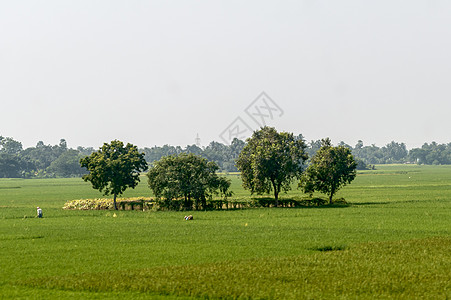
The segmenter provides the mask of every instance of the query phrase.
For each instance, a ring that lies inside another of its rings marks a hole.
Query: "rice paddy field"
[[[388,165],[369,171],[360,171],[354,182],[340,190],[337,196],[345,198],[349,205],[296,208],[262,208],[216,211],[193,211],[194,221],[184,221],[185,212],[119,211],[96,210],[92,211],[63,210],[62,206],[68,200],[103,197],[80,179],[0,179],[0,298],[7,299],[301,299],[451,299],[451,166]],[[245,199],[254,197],[241,188],[239,175],[230,173],[235,199]],[[151,196],[144,177],[137,189],[125,191],[124,197]],[[298,198],[304,195],[294,188],[282,198]],[[43,209],[44,219],[35,218],[37,205]]]

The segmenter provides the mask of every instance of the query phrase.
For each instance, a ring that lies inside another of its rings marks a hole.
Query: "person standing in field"
[[[42,218],[43,214],[42,215],[42,210],[38,205],[37,210],[37,216],[38,218]]]

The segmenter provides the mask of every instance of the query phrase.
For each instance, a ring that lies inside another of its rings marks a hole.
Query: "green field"
[[[194,221],[184,221],[185,212],[119,211],[67,211],[60,209],[67,200],[101,197],[91,186],[80,179],[0,179],[0,298],[62,299],[67,298],[97,299],[152,298],[158,299],[177,298],[328,299],[343,298],[450,299],[451,292],[451,166],[394,165],[390,166],[377,166],[377,170],[360,172],[354,182],[340,191],[336,197],[345,197],[350,206],[291,208],[261,208],[240,210],[193,212]],[[239,175],[229,175],[232,179],[233,198],[248,199],[250,194],[241,188]],[[124,197],[149,196],[150,192],[143,177],[143,182],[134,190],[127,191]],[[294,198],[303,196],[299,190],[293,190],[281,198]],[[36,205],[43,208],[44,219],[36,219]]]

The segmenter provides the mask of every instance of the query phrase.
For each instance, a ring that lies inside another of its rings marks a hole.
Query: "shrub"
[[[114,203],[113,199],[103,198],[97,198],[93,199],[83,199],[73,200],[69,201],[64,204],[63,209],[84,210],[103,210],[114,209]],[[152,198],[144,197],[139,197],[135,198],[117,198],[117,203],[124,211],[128,205],[128,207],[133,210],[135,206],[140,206],[142,210],[153,209],[155,203]]]
[[[123,210],[133,210],[137,207],[141,210],[164,211],[181,211],[186,210],[183,199],[154,199],[147,197],[136,197],[134,198],[117,198],[117,206]],[[203,210],[218,210],[235,209],[258,208],[276,207],[276,203],[274,198],[264,197],[257,197],[250,200],[236,199],[237,200],[228,199],[222,199],[216,200],[208,199]],[[113,199],[100,198],[94,199],[84,199],[72,200],[65,203],[62,209],[73,210],[105,210],[114,209],[114,204]],[[305,198],[295,199],[291,198],[287,199],[279,199],[279,207],[301,207],[322,206],[327,204],[327,200],[320,198],[311,198]],[[334,199],[333,204],[338,205],[348,205],[344,198]]]

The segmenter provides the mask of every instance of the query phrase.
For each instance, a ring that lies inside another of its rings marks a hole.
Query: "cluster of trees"
[[[402,163],[411,163],[431,165],[444,165],[451,164],[451,143],[445,144],[439,144],[435,142],[430,143],[425,143],[419,148],[407,149],[405,143],[400,143],[393,141],[380,148],[374,144],[365,146],[363,141],[359,140],[355,146],[353,147],[341,141],[338,145],[343,146],[350,149],[357,160],[359,164],[358,168],[372,167],[367,165],[381,164]],[[321,147],[321,140],[317,140],[309,142],[307,149],[307,151],[311,157]]]
[[[359,140],[354,147],[342,141],[338,145],[348,148],[356,158],[359,164],[358,169],[364,169],[376,164],[404,163],[409,162],[408,157],[408,151],[404,143],[398,143],[393,141],[383,147],[379,147],[373,144],[369,146],[364,146],[363,140]],[[308,145],[307,151],[311,157],[319,150],[322,144],[322,140],[312,140]]]
[[[157,198],[164,198],[164,203],[167,208],[188,210],[195,209],[206,209],[206,198],[211,198],[213,194],[221,194],[225,197],[230,196],[229,188],[231,183],[227,178],[219,176],[216,172],[219,168],[217,164],[192,153],[180,153],[166,156],[155,162],[147,174],[149,187]],[[90,172],[83,176],[83,180],[91,182],[92,186],[107,195],[113,195],[114,207],[117,211],[116,198],[128,188],[134,188],[140,181],[139,174],[147,170],[148,166],[143,153],[138,151],[136,146],[129,144],[125,145],[120,141],[114,140],[109,144],[105,143],[99,150],[81,159],[81,165]],[[184,201],[178,201],[181,197]]]
[[[0,136],[0,178],[16,178],[20,177],[24,178],[43,177],[70,177],[81,176],[85,174],[86,170],[80,167],[80,159],[89,155],[95,151],[92,147],[85,148],[80,146],[75,149],[68,148],[66,142],[63,138],[58,145],[46,145],[40,140],[35,147],[23,149],[21,142],[17,141],[10,137],[6,137]],[[243,140],[234,139],[230,145],[226,145],[213,141],[207,146],[202,148],[195,145],[188,145],[184,148],[177,146],[165,145],[161,147],[156,146],[151,148],[146,147],[138,150],[144,153],[144,157],[148,164],[155,162],[168,155],[177,155],[183,153],[198,155],[208,160],[216,163],[220,171],[225,172],[232,172],[237,171],[235,161],[245,144]]]
[[[353,154],[357,157],[363,161],[368,164],[382,164],[399,163],[403,163],[408,162],[408,151],[405,144],[392,141],[392,142],[380,148],[375,145],[368,146],[364,146],[363,141],[359,140],[353,149],[351,148]]]
[[[36,146],[23,149],[22,144],[12,138],[0,136],[0,178],[12,178],[53,177],[57,176],[61,177],[80,176],[87,172],[80,165],[80,159],[95,150],[79,147],[77,150],[68,148],[65,140],[61,139],[59,145],[46,145],[40,140]]]
[[[279,133],[272,127],[264,127],[259,130],[255,131],[240,154],[236,164],[240,171],[244,187],[254,193],[260,194],[274,192],[275,206],[278,206],[278,196],[281,190],[286,191],[290,190],[293,180],[299,179],[299,185],[305,193],[311,194],[316,191],[329,195],[329,203],[332,204],[332,198],[339,189],[355,179],[357,164],[349,148],[342,146],[333,147],[329,139],[322,139],[320,148],[312,155],[309,165],[305,170],[305,164],[309,157],[306,149],[307,147],[302,136],[295,137],[290,133],[283,132]]]
[[[305,150],[307,146],[303,139],[286,132],[277,132],[275,128],[265,126],[254,133],[238,156],[236,163],[238,168],[241,172],[243,187],[254,193],[260,194],[274,192],[275,206],[278,206],[278,196],[281,190],[288,191],[291,187],[292,182],[296,179],[300,180],[299,184],[307,194],[317,191],[327,194],[331,204],[333,195],[343,186],[351,182],[356,176],[356,163],[349,148],[342,146],[333,147],[328,139],[323,140],[320,148],[313,156],[310,164],[305,171],[305,166],[308,156]],[[217,174],[218,164],[193,153],[175,153],[161,158],[153,163],[147,175],[149,187],[167,208],[180,210],[207,209],[207,198],[211,199],[214,194],[219,194],[225,198],[231,195],[230,189],[231,180]],[[140,180],[139,173],[147,170],[148,166],[143,153],[139,152],[136,146],[129,144],[125,146],[122,142],[115,140],[109,144],[105,143],[99,150],[81,159],[81,165],[90,172],[82,178],[92,183],[93,188],[101,191],[106,195],[113,194],[114,206],[117,210],[116,197],[124,192],[129,187],[134,188]]]
[[[409,151],[409,160],[416,163],[420,164],[435,165],[440,165],[451,164],[451,143],[445,144],[439,144],[435,142],[430,143],[432,144],[424,143],[421,148],[414,148]]]

